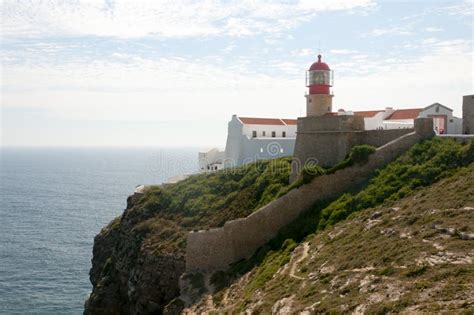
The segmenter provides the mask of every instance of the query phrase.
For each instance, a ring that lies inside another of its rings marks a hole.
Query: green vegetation
[[[400,199],[421,187],[427,186],[454,173],[462,167],[474,162],[474,144],[463,145],[449,139],[433,138],[416,145],[395,161],[383,169],[376,172],[375,176],[357,193],[347,193],[332,201],[319,202],[309,211],[281,230],[278,235],[249,259],[236,263],[229,272],[235,275],[239,275],[249,271],[255,267],[256,278],[246,289],[246,296],[250,296],[257,289],[261,287],[266,283],[260,279],[267,279],[287,261],[280,257],[286,257],[287,246],[285,244],[301,241],[310,234],[324,229],[347,218],[350,214],[388,202]],[[362,163],[367,160],[368,156],[373,150],[367,146],[353,150],[345,163]],[[383,274],[389,275],[392,271],[388,269]]]
[[[427,271],[428,270],[428,266],[424,265],[420,266],[415,266],[405,272],[404,275],[407,277],[417,277],[421,275]]]
[[[416,145],[398,159],[379,171],[363,190],[356,194],[345,194],[326,208],[321,210],[321,219],[318,225],[319,230],[340,221],[353,212],[372,207],[387,201],[400,199],[420,187],[427,186],[451,174],[460,167],[468,165],[474,161],[474,147],[472,143],[464,146],[450,139],[433,138]]]
[[[447,139],[434,138],[415,146],[398,159],[380,171],[357,192],[348,193],[332,201],[322,202],[280,232],[278,236],[263,247],[251,258],[234,264],[231,271],[226,274],[220,273],[220,288],[230,288],[216,293],[213,297],[232,296],[225,302],[220,301],[218,311],[228,311],[266,313],[278,308],[287,310],[292,313],[299,313],[304,310],[313,313],[333,314],[359,312],[374,314],[398,313],[402,312],[471,314],[473,310],[472,297],[472,284],[474,280],[474,266],[472,262],[472,241],[447,232],[448,228],[472,234],[474,230],[474,144],[463,145]],[[303,250],[293,251],[294,246],[304,241],[308,249],[306,258],[301,260]],[[231,287],[232,276],[239,278]],[[344,214],[334,215],[342,209],[346,210]],[[439,229],[434,226],[440,226],[446,229]],[[363,207],[357,207],[363,201]]]
[[[153,211],[161,217],[170,220],[184,227],[197,229],[222,226],[226,221],[240,217],[244,217],[271,201],[275,198],[280,190],[288,185],[291,158],[282,158],[268,161],[259,161],[242,167],[220,171],[215,173],[194,175],[185,180],[172,185],[167,185],[163,187],[155,187],[146,193],[140,204],[142,208]]]
[[[294,183],[281,191],[280,190],[279,196],[283,195],[292,189],[299,187],[304,184],[308,184],[310,182],[315,178],[321,175],[328,174],[332,174],[337,171],[356,164],[365,164],[368,160],[369,156],[376,151],[375,147],[368,145],[358,145],[351,148],[351,151],[347,155],[345,159],[334,166],[330,168],[324,168],[318,165],[305,165],[301,171],[297,179]]]
[[[277,251],[269,251],[265,257],[263,261],[262,268],[259,268],[256,272],[248,286],[245,289],[245,297],[250,297],[256,289],[260,288],[273,277],[274,273],[282,266],[286,264],[290,260],[291,254],[293,250],[297,245],[294,241],[289,239],[285,241],[282,245],[281,250]]]
[[[110,234],[123,228],[130,231],[136,238],[136,243],[145,245],[147,249],[153,253],[183,253],[185,246],[185,236],[187,231],[205,229],[221,226],[227,221],[248,215],[257,209],[275,199],[280,191],[288,186],[291,158],[281,158],[273,160],[261,161],[237,168],[220,171],[215,173],[194,175],[178,183],[152,187],[129,209],[121,216],[112,221],[102,232],[103,235]]]

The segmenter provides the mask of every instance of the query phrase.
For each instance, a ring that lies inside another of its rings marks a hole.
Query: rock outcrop
[[[179,294],[178,280],[185,268],[184,254],[182,251],[168,252],[154,248],[150,243],[157,241],[139,225],[145,222],[151,216],[150,212],[142,211],[136,204],[142,194],[134,194],[128,198],[128,205],[123,215],[113,221],[95,237],[94,242],[92,265],[90,272],[90,280],[93,286],[93,290],[85,305],[85,314],[159,314],[163,312],[164,306]],[[164,224],[162,228],[168,228]],[[179,235],[179,227],[176,231]]]

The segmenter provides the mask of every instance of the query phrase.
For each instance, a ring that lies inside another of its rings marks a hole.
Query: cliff
[[[443,252],[441,262],[454,252],[453,269],[443,279],[449,286],[457,281],[472,280],[472,222],[474,145],[462,145],[451,140],[432,139],[416,145],[401,157],[376,173],[372,179],[363,183],[357,190],[345,193],[332,200],[318,203],[288,226],[250,258],[240,261],[224,272],[184,274],[185,235],[188,231],[219,227],[229,220],[246,216],[288,190],[289,159],[262,162],[242,168],[237,171],[195,176],[174,185],[150,188],[144,195],[131,198],[123,215],[111,222],[95,239],[90,276],[93,290],[85,308],[85,314],[120,313],[124,314],[167,313],[236,312],[240,311],[285,313],[297,311],[317,312],[366,311],[381,309],[401,310],[410,307],[424,307],[424,302],[416,296],[412,299],[404,293],[415,293],[413,285],[423,288],[423,282],[416,282],[418,275],[426,282],[424,276],[440,277],[445,265],[436,263],[427,267],[437,246],[427,245],[442,242]],[[470,307],[469,287],[460,285],[460,294],[447,297],[448,301],[463,300],[454,307]],[[390,294],[390,283],[397,283],[397,290],[407,290],[396,299],[387,300],[371,294],[378,291]],[[462,254],[469,259],[462,261],[455,258]],[[436,295],[435,303],[442,302],[441,295]],[[389,289],[382,289],[379,283],[387,285]]]
[[[90,280],[94,289],[85,305],[85,314],[128,314],[161,313],[166,305],[179,295],[178,279],[183,274],[185,266],[184,254],[185,244],[185,235],[187,231],[222,226],[226,221],[240,217],[244,217],[256,209],[274,199],[278,192],[288,185],[290,159],[281,159],[260,162],[225,172],[196,175],[176,184],[152,187],[145,191],[143,195],[136,194],[128,198],[127,207],[121,216],[115,219],[96,236],[94,240],[92,267],[90,271]]]

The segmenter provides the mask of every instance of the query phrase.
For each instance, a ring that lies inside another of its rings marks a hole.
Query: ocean
[[[88,273],[91,265],[93,237],[111,220],[122,213],[126,205],[126,199],[138,184],[158,184],[175,175],[192,173],[197,170],[198,148],[1,148],[0,168],[0,314],[79,314],[83,312],[84,302],[91,290]]]

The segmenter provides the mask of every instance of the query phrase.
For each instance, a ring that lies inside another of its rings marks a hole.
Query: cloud
[[[435,42],[430,41],[423,44],[418,48],[418,56],[392,59],[384,58],[371,59],[358,66],[354,63],[345,68],[343,64],[334,65],[337,72],[335,85],[336,93],[335,101],[336,107],[351,108],[357,110],[382,108],[386,106],[392,106],[397,108],[422,107],[438,101],[454,109],[456,115],[461,116],[461,108],[462,96],[472,93],[473,72],[472,63],[473,57],[471,41],[461,39],[455,39]],[[357,72],[361,71],[362,75]]]
[[[158,60],[130,57],[127,63],[112,60],[104,62],[56,64],[16,65],[5,65],[4,70],[8,75],[3,78],[2,106],[10,107],[32,107],[45,108],[61,119],[90,120],[140,121],[153,120],[157,121],[209,119],[209,116],[225,122],[232,113],[243,113],[261,115],[270,112],[275,115],[296,116],[299,108],[286,107],[304,88],[299,86],[300,80],[294,80],[248,71],[244,61],[242,65],[238,59],[230,66],[217,66],[197,60],[189,61],[178,58],[162,58]],[[293,64],[280,64],[286,72],[295,69]],[[120,55],[121,59],[128,57]],[[280,94],[277,99],[273,96]]]
[[[294,56],[300,56],[304,57],[308,56],[312,56],[316,54],[316,50],[308,48],[304,48],[302,49],[294,50],[290,53]]]
[[[383,28],[378,28],[374,29],[371,31],[362,35],[362,37],[377,37],[387,35],[412,35],[413,33],[409,28],[408,26],[400,27],[402,26],[393,26],[395,27]]]
[[[426,30],[424,31],[431,32],[442,32],[444,29],[440,27],[428,27],[424,29]]]
[[[324,11],[363,9],[373,6],[373,0],[319,1],[307,1],[303,0],[286,2],[252,1],[200,1],[172,0],[156,1],[146,0],[137,2],[124,0],[111,2],[107,1],[88,1],[84,0],[72,1],[53,0],[48,2],[22,1],[7,1],[2,3],[2,35],[8,37],[74,36],[101,36],[125,38],[151,36],[162,38],[224,35],[238,37],[262,33],[274,33],[286,30],[301,24],[315,14]]]

